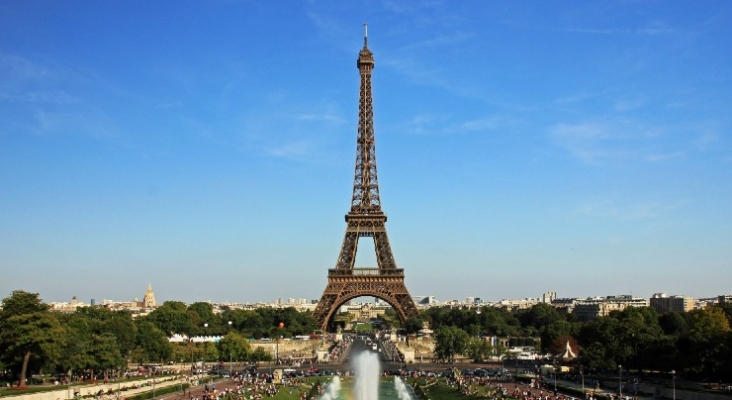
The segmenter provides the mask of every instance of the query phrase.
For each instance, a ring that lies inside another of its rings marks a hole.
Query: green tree
[[[254,310],[247,310],[243,312],[242,319],[243,320],[240,326],[241,332],[245,337],[262,338],[265,332],[268,332],[269,328],[269,323],[265,323],[265,320],[259,312]]]
[[[583,325],[578,338],[580,346],[580,353],[586,363],[585,365],[591,368],[611,369],[615,369],[628,354],[623,354],[621,347],[620,338],[624,336],[620,323],[617,319],[608,317],[599,317]]]
[[[728,361],[727,356],[732,350],[727,347],[728,343],[727,339],[730,334],[730,325],[724,310],[718,306],[705,309],[689,311],[690,329],[688,335],[682,340],[689,345],[680,347],[685,349],[682,354],[686,357],[679,361],[685,363],[685,369],[694,376],[718,380],[729,375]]]
[[[658,316],[655,310],[649,307],[629,307],[622,311],[611,313],[611,317],[617,319],[620,324],[619,330],[617,333],[620,346],[619,352],[623,357],[618,360],[624,366],[629,369],[631,367],[641,370],[645,367],[644,362],[649,358],[645,351],[651,348],[662,339],[663,333]]]
[[[23,315],[46,311],[49,311],[49,306],[41,301],[38,293],[31,293],[20,290],[16,290],[12,292],[10,296],[2,300],[2,306],[0,310],[0,327],[4,324],[8,318],[19,315]]]
[[[217,344],[218,352],[224,359],[228,358],[230,360],[245,360],[249,359],[251,352],[251,348],[247,339],[235,332],[228,332]]]
[[[74,313],[61,316],[61,320],[66,329],[66,341],[63,347],[61,360],[59,364],[63,371],[70,375],[75,371],[90,369],[94,361],[94,355],[91,351],[91,339],[93,334],[90,320],[84,313]]]
[[[189,305],[187,309],[190,315],[194,330],[194,335],[212,335],[220,333],[221,328],[220,319],[213,312],[213,308],[210,303],[202,302],[196,302]],[[204,324],[208,324],[208,327],[204,328]]]
[[[125,357],[135,347],[136,333],[136,329],[130,312],[126,310],[115,311],[100,307],[80,307],[72,315],[87,321],[87,327],[91,334],[112,337],[116,347],[117,347],[121,356]]]
[[[150,361],[162,362],[169,361],[172,354],[172,347],[165,333],[154,325],[152,322],[145,320],[136,321],[138,335],[136,339],[136,347],[132,353],[134,361],[141,362],[152,362]]]
[[[2,300],[2,309],[0,309],[0,361],[11,370],[18,371],[20,376],[19,385],[24,385],[26,373],[30,362],[34,362],[40,365],[56,363],[60,353],[64,338],[63,328],[57,319],[49,313],[49,306],[42,302],[37,293],[31,293],[20,290],[16,290]]]
[[[192,335],[195,330],[194,317],[194,313],[190,312],[188,308],[184,303],[176,301],[166,301],[145,317],[147,319],[155,324],[155,325],[169,336],[176,334]]]
[[[560,319],[551,322],[547,325],[540,328],[540,334],[541,350],[544,352],[549,352],[553,354],[558,354],[564,351],[566,343],[566,341],[558,347],[556,345],[558,339],[563,338],[569,338],[571,330],[571,324],[564,320]]]
[[[423,328],[425,321],[429,321],[429,317],[423,312],[419,312],[419,314],[411,317],[406,320],[404,324],[404,329],[408,332],[406,333],[414,334],[418,333]]]
[[[125,366],[125,360],[121,353],[115,336],[107,333],[108,334],[96,334],[92,335],[90,345],[90,353],[93,354],[93,363],[91,366],[93,370],[104,371],[105,377],[108,376],[109,369],[117,369]]]
[[[467,350],[469,337],[467,333],[456,326],[442,326],[435,331],[435,353],[438,359],[448,362],[453,362],[456,355],[461,354],[465,354]]]
[[[689,330],[689,319],[687,313],[677,312],[669,312],[659,316],[659,324],[665,335],[670,335],[676,337],[687,334]]]
[[[251,354],[251,361],[270,361],[273,359],[272,358],[271,354],[266,351],[261,347],[257,347]]]
[[[501,337],[512,336],[520,336],[521,330],[521,323],[516,317],[507,310],[503,308],[489,307],[482,307],[477,315],[478,322],[481,327],[481,333],[487,336],[497,336]]]
[[[61,355],[64,342],[66,337],[64,328],[56,317],[46,311],[11,316],[4,320],[0,334],[0,354],[2,354],[3,362],[13,370],[19,370],[18,386],[24,386],[29,363],[33,361],[40,365],[48,364],[53,365],[58,361]]]
[[[468,341],[467,349],[467,353],[470,358],[475,362],[482,362],[492,353],[493,349],[491,345],[483,338],[471,337]]]
[[[216,344],[212,342],[203,342],[204,361],[216,361],[220,359],[220,355]]]
[[[526,310],[518,311],[517,316],[523,328],[533,327],[536,331],[540,332],[543,327],[550,325],[559,321],[566,321],[565,317],[559,313],[557,309],[549,304],[544,303],[540,303]]]

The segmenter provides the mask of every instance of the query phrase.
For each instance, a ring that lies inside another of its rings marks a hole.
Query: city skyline
[[[623,297],[645,299],[647,300],[654,297],[687,297],[697,300],[707,300],[718,301],[720,296],[729,298],[730,294],[707,294],[702,296],[694,297],[681,293],[656,292],[647,297],[630,293],[596,293],[584,296],[578,296],[571,293],[560,295],[553,291],[549,291],[534,296],[503,298],[487,298],[474,294],[470,294],[449,298],[441,298],[428,294],[416,294],[411,297],[416,301],[422,301],[429,298],[432,304],[438,305],[456,302],[487,305],[500,303],[504,301],[517,301],[530,300],[540,302],[545,302],[553,299],[558,300],[576,299],[580,300]],[[210,299],[196,299],[185,301],[175,298],[160,298],[156,306],[168,301],[180,301],[187,304],[198,302],[223,305],[228,304],[279,304],[283,305],[308,303],[313,304],[318,303],[318,298],[298,298],[287,296],[273,299],[258,299],[250,301],[214,301]],[[79,298],[75,295],[70,295],[62,299],[52,299],[44,298],[43,294],[39,292],[39,298],[46,303],[67,303],[71,301],[85,304],[100,305],[108,303],[144,302],[146,297],[152,292],[153,303],[156,297],[152,285],[148,283],[148,289],[143,296],[133,295],[127,298],[114,298],[104,297],[87,299]],[[362,303],[386,302],[373,296],[359,296],[348,302]],[[21,288],[15,290],[28,291]]]
[[[727,294],[732,275],[732,152],[729,109],[732,104],[732,55],[728,50],[732,27],[732,5],[724,2],[561,3],[407,2],[389,1],[350,5],[332,1],[287,4],[164,2],[145,4],[75,2],[71,3],[9,1],[0,6],[0,199],[0,297],[19,289],[39,293],[44,300],[128,298],[130,291],[151,283],[162,300],[250,302],[280,298],[318,299],[338,256],[353,183],[359,76],[354,62],[363,43],[363,22],[369,23],[369,46],[374,53],[373,94],[380,192],[395,260],[412,295],[432,294],[444,299],[474,296],[493,300],[534,297],[549,289],[576,296],[631,294],[646,298],[657,292],[701,297]],[[356,266],[375,266],[374,257],[364,257]],[[358,255],[375,254],[363,240]]]

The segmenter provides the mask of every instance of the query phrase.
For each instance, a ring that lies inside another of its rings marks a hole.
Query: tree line
[[[491,354],[504,353],[507,349],[490,347],[483,336],[509,337],[513,345],[535,345],[539,353],[554,355],[562,353],[568,343],[580,355],[575,362],[587,371],[616,371],[620,368],[641,373],[645,371],[669,372],[674,371],[690,378],[717,381],[732,381],[732,330],[732,304],[722,303],[707,308],[685,312],[671,312],[660,314],[650,307],[632,307],[587,321],[578,321],[574,315],[560,310],[548,304],[539,304],[524,310],[510,311],[502,308],[484,307],[477,310],[442,307],[430,308],[405,323],[408,332],[415,333],[422,329],[425,322],[435,331],[437,357],[448,361],[458,354],[469,356],[477,361]]]
[[[174,301],[166,302],[145,316],[134,318],[132,312],[125,310],[112,310],[102,307],[81,307],[70,313],[55,312],[34,293],[17,290],[3,300],[0,312],[0,369],[21,386],[25,384],[29,371],[36,373],[54,373],[65,376],[80,375],[92,377],[125,370],[130,363],[148,364],[187,363],[196,361],[237,360],[267,361],[270,356],[260,348],[252,352],[248,339],[288,337],[313,333],[317,327],[311,313],[302,313],[292,308],[278,309],[262,308],[250,311],[228,309],[215,314],[210,303],[199,302],[188,305]],[[168,338],[175,334],[190,336],[221,336],[218,342],[197,343],[193,342],[171,343]]]

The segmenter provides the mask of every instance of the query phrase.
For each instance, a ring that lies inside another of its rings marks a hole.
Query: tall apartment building
[[[693,310],[695,306],[695,301],[692,297],[677,295],[668,296],[664,293],[655,293],[650,299],[650,307],[657,311],[660,314],[670,312],[687,312]]]
[[[557,299],[557,295],[556,291],[551,291],[547,292],[542,295],[541,302],[544,303],[551,304],[553,301]]]

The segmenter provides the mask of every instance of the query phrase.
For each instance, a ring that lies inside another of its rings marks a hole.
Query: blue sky
[[[659,292],[705,297],[731,292],[732,264],[732,3],[725,1],[426,1],[300,1],[165,1],[10,1],[0,2],[0,297],[17,288],[40,293],[46,301],[141,298],[149,282],[160,300],[266,301],[282,298],[319,299],[340,250],[352,188],[359,85],[356,57],[363,44],[363,22],[369,23],[369,46],[376,57],[373,84],[380,189],[392,250],[412,295],[434,295],[442,300],[475,296],[488,300],[534,297],[553,289],[562,297],[619,294],[646,296]],[[362,240],[357,266],[374,266],[372,245]]]

